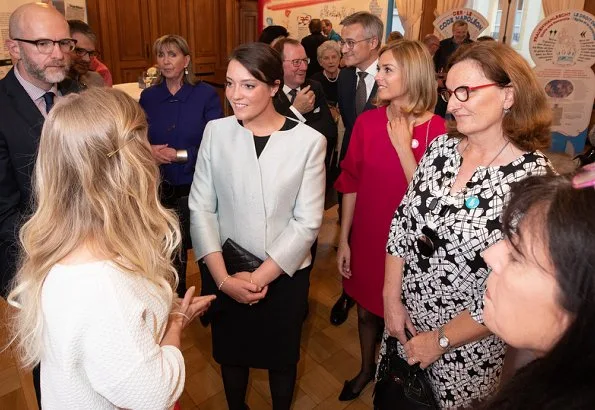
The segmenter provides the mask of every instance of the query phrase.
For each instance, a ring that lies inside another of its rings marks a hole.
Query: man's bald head
[[[59,20],[63,20],[66,25],[67,23],[64,17],[53,7],[45,3],[27,3],[14,10],[9,19],[9,38],[20,38],[27,34],[27,29],[29,25],[36,24],[36,20],[49,18]]]
[[[53,7],[43,3],[28,3],[17,8],[11,15],[9,21],[9,37],[6,41],[6,46],[20,74],[24,79],[41,88],[47,90],[54,84],[63,80],[68,70],[70,50],[66,50],[57,42],[70,39],[70,31],[66,19]],[[51,50],[44,49],[42,53],[34,42],[40,40],[50,40],[54,42]]]

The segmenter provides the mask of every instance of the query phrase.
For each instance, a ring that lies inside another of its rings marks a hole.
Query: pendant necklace
[[[473,195],[466,198],[464,202],[466,208],[471,210],[477,208],[480,202],[480,201],[477,195]],[[486,169],[490,167],[490,166],[501,154],[508,145],[510,141],[507,141],[492,160],[487,164]],[[462,193],[464,197],[469,187],[469,183],[463,188]],[[469,144],[469,142],[463,151],[465,151]]]

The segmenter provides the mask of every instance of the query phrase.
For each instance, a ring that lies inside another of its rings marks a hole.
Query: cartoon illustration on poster
[[[565,152],[573,155],[582,151],[587,137],[589,121],[595,95],[595,75],[590,67],[595,63],[595,16],[580,10],[567,10],[552,14],[538,24],[531,35],[530,46],[531,56],[537,65],[534,70],[550,101],[553,115],[552,132],[552,151]]]
[[[489,22],[480,12],[467,8],[460,8],[458,9],[451,9],[439,16],[435,19],[433,25],[443,38],[448,38],[452,36],[452,26],[455,21],[461,20],[468,23],[468,30],[470,38],[474,41],[489,26]]]
[[[389,0],[259,0],[259,21],[263,27],[271,25],[280,25],[288,29],[291,36],[300,40],[309,34],[308,25],[312,19],[317,18],[330,20],[335,30],[340,32],[340,21],[357,11],[368,11],[378,16],[382,21],[387,22]]]

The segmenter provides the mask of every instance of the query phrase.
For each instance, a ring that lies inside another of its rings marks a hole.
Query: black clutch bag
[[[397,346],[398,340],[393,337],[389,337],[386,342],[386,352],[379,366],[379,374],[380,378],[376,383],[374,390],[374,397],[373,402],[375,410],[388,410],[401,409],[405,410],[432,409],[439,409],[433,394],[432,388],[424,371],[420,368],[418,364],[411,366],[403,359],[398,355]],[[408,339],[411,337],[407,330]]]
[[[236,273],[244,271],[251,272],[255,271],[263,262],[262,260],[243,248],[231,239],[228,238],[224,243],[222,247],[222,254],[228,274],[232,275]]]
[[[234,241],[228,238],[222,246],[222,254],[227,271],[229,275],[244,271],[250,272],[254,271],[264,262],[259,258],[243,248]],[[210,308],[205,315],[201,316],[201,323],[206,327],[210,321],[211,315],[224,308],[225,303],[229,303],[233,300],[218,289],[205,262],[199,264],[201,276],[201,295],[217,294],[217,299],[212,303]]]

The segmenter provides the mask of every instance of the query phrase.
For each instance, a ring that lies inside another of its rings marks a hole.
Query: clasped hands
[[[151,145],[152,154],[156,161],[160,164],[169,164],[176,161],[177,153],[176,149],[172,148],[167,144],[159,144],[157,145]]]
[[[441,357],[444,351],[438,344],[438,336],[437,331],[423,332],[418,333],[415,328],[405,307],[399,300],[388,303],[385,300],[385,319],[386,329],[389,335],[397,338],[404,348],[408,364],[413,365],[419,362],[420,368],[425,369]],[[405,329],[409,330],[413,337],[407,341]]]
[[[242,271],[230,276],[225,282],[221,288],[222,291],[238,302],[251,305],[255,304],[266,296],[268,289],[268,285],[262,286],[257,283],[253,279],[253,273],[245,271]]]

